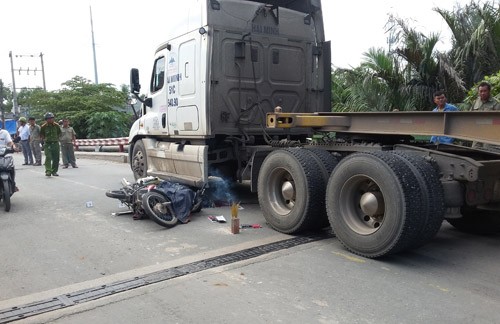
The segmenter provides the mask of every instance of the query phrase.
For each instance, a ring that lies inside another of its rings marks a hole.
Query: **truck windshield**
[[[249,1],[267,4],[284,8],[305,13],[307,14],[316,11],[313,9],[321,7],[320,0],[249,0]]]

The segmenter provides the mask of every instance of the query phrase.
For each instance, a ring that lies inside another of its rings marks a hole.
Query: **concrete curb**
[[[115,152],[117,153],[99,152],[89,152],[75,151],[75,157],[78,158],[93,159],[100,160],[104,160],[123,163],[128,163],[128,155],[127,153],[123,153]]]

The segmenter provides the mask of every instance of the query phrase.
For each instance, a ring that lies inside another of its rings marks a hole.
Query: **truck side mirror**
[[[139,70],[135,68],[132,68],[130,72],[130,84],[131,92],[135,94],[139,94],[141,86],[140,87],[139,76]]]

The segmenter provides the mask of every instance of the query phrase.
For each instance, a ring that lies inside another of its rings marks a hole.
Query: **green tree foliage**
[[[372,49],[365,53],[363,61],[358,68],[333,72],[332,89],[341,93],[332,95],[332,109],[336,111],[365,111],[412,110],[429,110],[433,108],[432,95],[435,90],[445,90],[450,102],[461,103],[467,95],[467,90],[486,76],[498,72],[500,68],[500,5],[498,1],[476,2],[472,1],[468,6],[456,7],[453,12],[434,8],[443,18],[452,30],[453,38],[453,48],[447,53],[440,52],[435,48],[441,37],[435,33],[424,35],[413,28],[403,19],[391,16],[387,24],[389,37],[388,50]]]
[[[30,106],[30,114],[42,122],[44,114],[49,111],[55,114],[57,120],[65,118],[69,118],[78,138],[99,138],[101,134],[114,133],[113,137],[118,137],[127,136],[130,123],[130,115],[116,110],[126,106],[126,102],[128,95],[128,90],[124,86],[120,91],[116,89],[110,84],[94,84],[89,80],[77,76],[63,84],[62,90],[48,92],[41,89],[27,90],[20,93],[20,97],[19,104]],[[97,123],[102,126],[92,125],[99,120],[94,115],[118,122],[109,124]],[[104,127],[113,129],[111,133],[109,129],[98,130],[98,127]],[[122,120],[128,120],[127,124],[123,126]]]
[[[450,56],[455,66],[461,71],[466,87],[470,87],[482,79],[487,75],[493,74],[500,70],[500,2],[494,1],[478,2],[471,1],[467,6],[457,8],[453,11],[449,11],[438,8],[434,10],[439,13],[443,18],[452,32],[453,38],[453,47],[450,52]]]
[[[332,82],[332,90],[333,110],[338,112],[357,111],[381,111],[404,110],[409,109],[413,106],[411,101],[404,92],[402,80],[398,71],[399,68],[396,61],[382,49],[370,49],[365,55],[363,63],[357,68],[349,70],[347,69],[338,69],[333,73]]]
[[[117,111],[109,111],[107,112],[97,112],[91,115],[88,120],[88,125],[87,129],[89,138],[110,138],[123,137],[124,135],[128,135],[128,131],[131,123],[131,116]]]
[[[0,100],[2,100],[2,108],[4,112],[9,111],[11,111],[12,107],[12,93],[9,87],[6,87],[6,86],[0,78],[0,90],[1,88],[0,96]]]
[[[389,22],[391,38],[394,43],[390,45],[396,47],[391,53],[401,62],[405,87],[407,92],[410,93],[415,105],[414,110],[429,110],[433,93],[437,90],[445,90],[449,99],[452,101],[462,100],[465,89],[459,73],[453,66],[448,58],[448,56],[436,50],[436,46],[439,41],[439,35],[435,33],[425,35],[412,28],[402,19],[394,17],[390,17]]]
[[[364,58],[361,66],[364,75],[363,88],[366,90],[360,89],[367,93],[369,107],[377,107],[372,110],[381,111],[404,110],[412,109],[414,104],[404,86],[405,82],[400,60],[395,56],[382,49],[373,49],[373,48],[364,53]]]
[[[331,86],[332,110],[335,111],[342,111],[349,110],[352,106],[347,104],[351,97],[354,89],[351,85],[357,84],[358,83],[350,79],[357,77],[353,70],[345,69],[335,69],[332,71]],[[356,111],[356,108],[351,110]]]

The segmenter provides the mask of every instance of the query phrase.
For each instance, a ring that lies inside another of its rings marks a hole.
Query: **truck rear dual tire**
[[[412,152],[396,151],[391,152],[401,157],[412,170],[417,179],[421,194],[421,211],[423,218],[422,226],[416,240],[411,248],[418,247],[424,245],[436,235],[441,227],[446,209],[444,202],[444,190],[440,181],[440,176],[437,167],[423,157]]]
[[[322,173],[323,179],[323,185],[326,191],[326,187],[329,178],[332,172],[340,160],[335,156],[329,152],[323,149],[319,148],[307,148],[307,150],[311,152],[311,157],[315,159],[318,163],[320,167],[318,171]],[[314,223],[313,229],[319,229],[330,226],[326,210],[326,208],[321,209],[323,210],[317,211],[316,220]]]
[[[354,253],[365,257],[374,258],[398,252],[413,246],[419,242],[418,236],[422,231],[427,221],[422,212],[422,187],[419,183],[414,169],[402,157],[386,152],[374,152],[372,153],[355,153],[341,160],[331,175],[326,190],[326,206],[328,215],[333,231],[340,241],[346,248]]]
[[[271,152],[262,163],[258,179],[258,198],[264,216],[269,225],[279,232],[291,234],[313,229],[325,223],[321,218],[325,210],[324,194],[325,190],[325,182],[323,168],[311,151],[301,148],[281,149]]]

